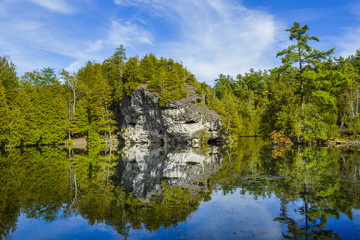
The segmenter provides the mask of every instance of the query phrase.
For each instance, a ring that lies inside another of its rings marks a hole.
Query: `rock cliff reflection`
[[[96,146],[91,148],[86,152],[75,153],[71,149],[67,152],[60,148],[44,148],[40,151],[35,149],[11,150],[1,155],[0,166],[0,236],[5,237],[17,230],[18,217],[23,216],[46,222],[58,221],[62,218],[69,218],[74,214],[80,214],[82,218],[87,219],[90,225],[101,223],[111,226],[122,236],[128,236],[130,229],[140,229],[144,228],[150,231],[158,230],[161,226],[165,227],[176,226],[178,222],[185,221],[189,214],[197,209],[201,201],[208,199],[211,193],[211,186],[208,182],[210,177],[220,168],[221,155],[211,148],[206,153],[200,150],[188,148],[176,149],[166,149],[155,147],[149,147],[133,146],[118,153],[110,150],[102,151]]]
[[[216,174],[220,168],[221,156],[218,149],[214,147],[206,151],[196,148],[191,148],[187,146],[175,148],[162,148],[158,146],[153,146],[133,145],[133,146],[123,149],[117,171],[120,182],[128,191],[133,193],[136,197],[143,198],[148,198],[156,196],[161,190],[161,184],[167,184],[171,187],[178,187],[189,190],[194,193],[204,190],[204,186],[208,190],[209,186],[207,182],[212,175]]]
[[[46,147],[41,149],[13,149],[0,153],[0,238],[11,239],[97,239],[101,238],[114,239],[121,237],[134,239],[151,238],[161,239],[194,237],[230,239],[244,238],[267,239],[348,239],[360,237],[360,198],[358,187],[360,180],[360,155],[357,148],[336,149],[292,148],[280,152],[259,140],[246,139],[230,149],[209,148],[205,150],[183,147],[163,149],[157,146],[142,146],[136,145],[119,150],[100,150],[100,146],[92,146],[85,152]]]

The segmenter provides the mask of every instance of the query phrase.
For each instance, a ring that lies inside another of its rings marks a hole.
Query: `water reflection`
[[[218,176],[219,188],[227,192],[239,187],[242,189],[242,194],[252,194],[255,200],[260,197],[271,198],[274,194],[280,201],[280,214],[273,219],[287,225],[287,231],[283,232],[283,239],[339,239],[351,228],[360,226],[353,223],[344,232],[336,231],[328,225],[329,221],[339,220],[338,225],[345,218],[353,221],[353,211],[359,208],[360,199],[357,193],[357,183],[359,179],[358,166],[360,162],[358,149],[329,149],[297,148],[289,149],[281,154],[276,154],[276,158],[269,158],[270,151],[274,157],[274,149],[264,147],[258,151],[254,152],[258,154],[244,152],[238,148],[233,153],[233,167],[228,167],[220,171]]]
[[[62,149],[44,148],[41,152],[35,149],[13,150],[2,153],[0,159],[0,237],[6,236],[11,232],[16,231],[16,227],[19,215],[24,212],[30,218],[40,218],[46,221],[51,221],[55,220],[58,212],[61,208],[63,203],[66,203],[68,194],[67,187],[67,171],[69,164],[66,154]]]
[[[90,147],[87,152],[81,152],[59,148],[25,149],[12,149],[0,154],[0,238],[30,238],[37,232],[46,232],[46,224],[52,223],[66,226],[65,222],[80,224],[84,230],[77,228],[76,233],[92,232],[92,235],[76,235],[78,239],[105,238],[125,237],[136,238],[169,238],[169,231],[173,232],[170,238],[198,236],[209,238],[217,237],[224,239],[240,238],[273,239],[334,239],[359,237],[360,227],[360,199],[357,186],[360,179],[360,157],[359,150],[355,148],[335,149],[291,148],[283,150],[275,149],[260,140],[246,138],[231,149],[208,148],[207,150],[193,149],[188,147],[168,149],[157,147],[132,146],[119,151],[111,149],[101,150],[99,146]],[[66,239],[75,238],[75,230],[66,229],[66,234],[57,227],[58,233],[49,233],[46,238]],[[97,232],[100,225],[104,228]],[[38,229],[32,231],[30,227]],[[221,217],[221,222],[216,220]]]
[[[190,190],[193,194],[204,190],[204,186],[208,191],[210,187],[208,183],[209,178],[219,170],[221,161],[221,155],[217,147],[213,147],[205,151],[197,148],[191,148],[187,146],[175,148],[162,148],[158,146],[151,146],[133,145],[133,146],[123,149],[119,164],[117,169],[119,181],[127,190],[133,193],[136,197],[145,199],[155,196],[161,191],[161,184],[168,184],[170,188],[175,186],[185,189]]]
[[[90,225],[104,223],[115,228],[120,235],[128,236],[130,229],[140,229],[144,228],[150,231],[158,230],[161,226],[165,227],[176,226],[178,222],[185,221],[189,214],[197,209],[201,201],[207,201],[211,193],[211,186],[208,179],[219,169],[221,156],[213,147],[205,151],[188,148],[177,149],[143,148],[136,146],[125,149],[118,153],[112,150],[100,151],[99,146],[93,146],[86,152],[65,151],[60,148],[44,148],[39,151],[35,149],[9,150],[1,155],[0,164],[0,191],[1,195],[0,206],[0,235],[4,237],[17,230],[17,222],[20,215],[46,222],[58,221],[62,219],[70,218],[75,214],[80,214],[83,219],[87,219]]]

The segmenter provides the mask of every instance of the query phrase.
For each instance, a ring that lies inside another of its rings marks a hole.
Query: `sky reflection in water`
[[[253,139],[247,139],[231,151],[212,149],[203,151],[191,149],[128,148],[118,153],[101,151],[97,148],[77,154],[68,152],[58,148],[45,148],[40,152],[35,149],[9,150],[0,156],[0,234],[3,239],[185,239],[189,238],[218,239],[288,239],[292,237],[299,239],[360,239],[360,216],[357,184],[359,180],[360,156],[357,149],[312,149],[308,148],[275,150],[261,141]]]

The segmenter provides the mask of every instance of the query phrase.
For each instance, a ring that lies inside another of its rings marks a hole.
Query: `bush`
[[[285,146],[292,145],[293,145],[293,143],[288,137],[281,133],[275,130],[270,133],[270,135],[271,141],[273,145]]]

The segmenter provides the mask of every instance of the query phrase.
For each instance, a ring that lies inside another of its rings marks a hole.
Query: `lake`
[[[215,147],[196,149],[188,147],[165,148],[158,146],[133,146],[122,149],[102,149],[100,145],[95,145],[86,150],[51,147],[12,149],[1,152],[0,157],[0,239],[227,239],[360,239],[360,195],[356,185],[360,180],[360,148],[319,148],[301,147],[276,148],[256,138],[245,138],[230,149]]]

